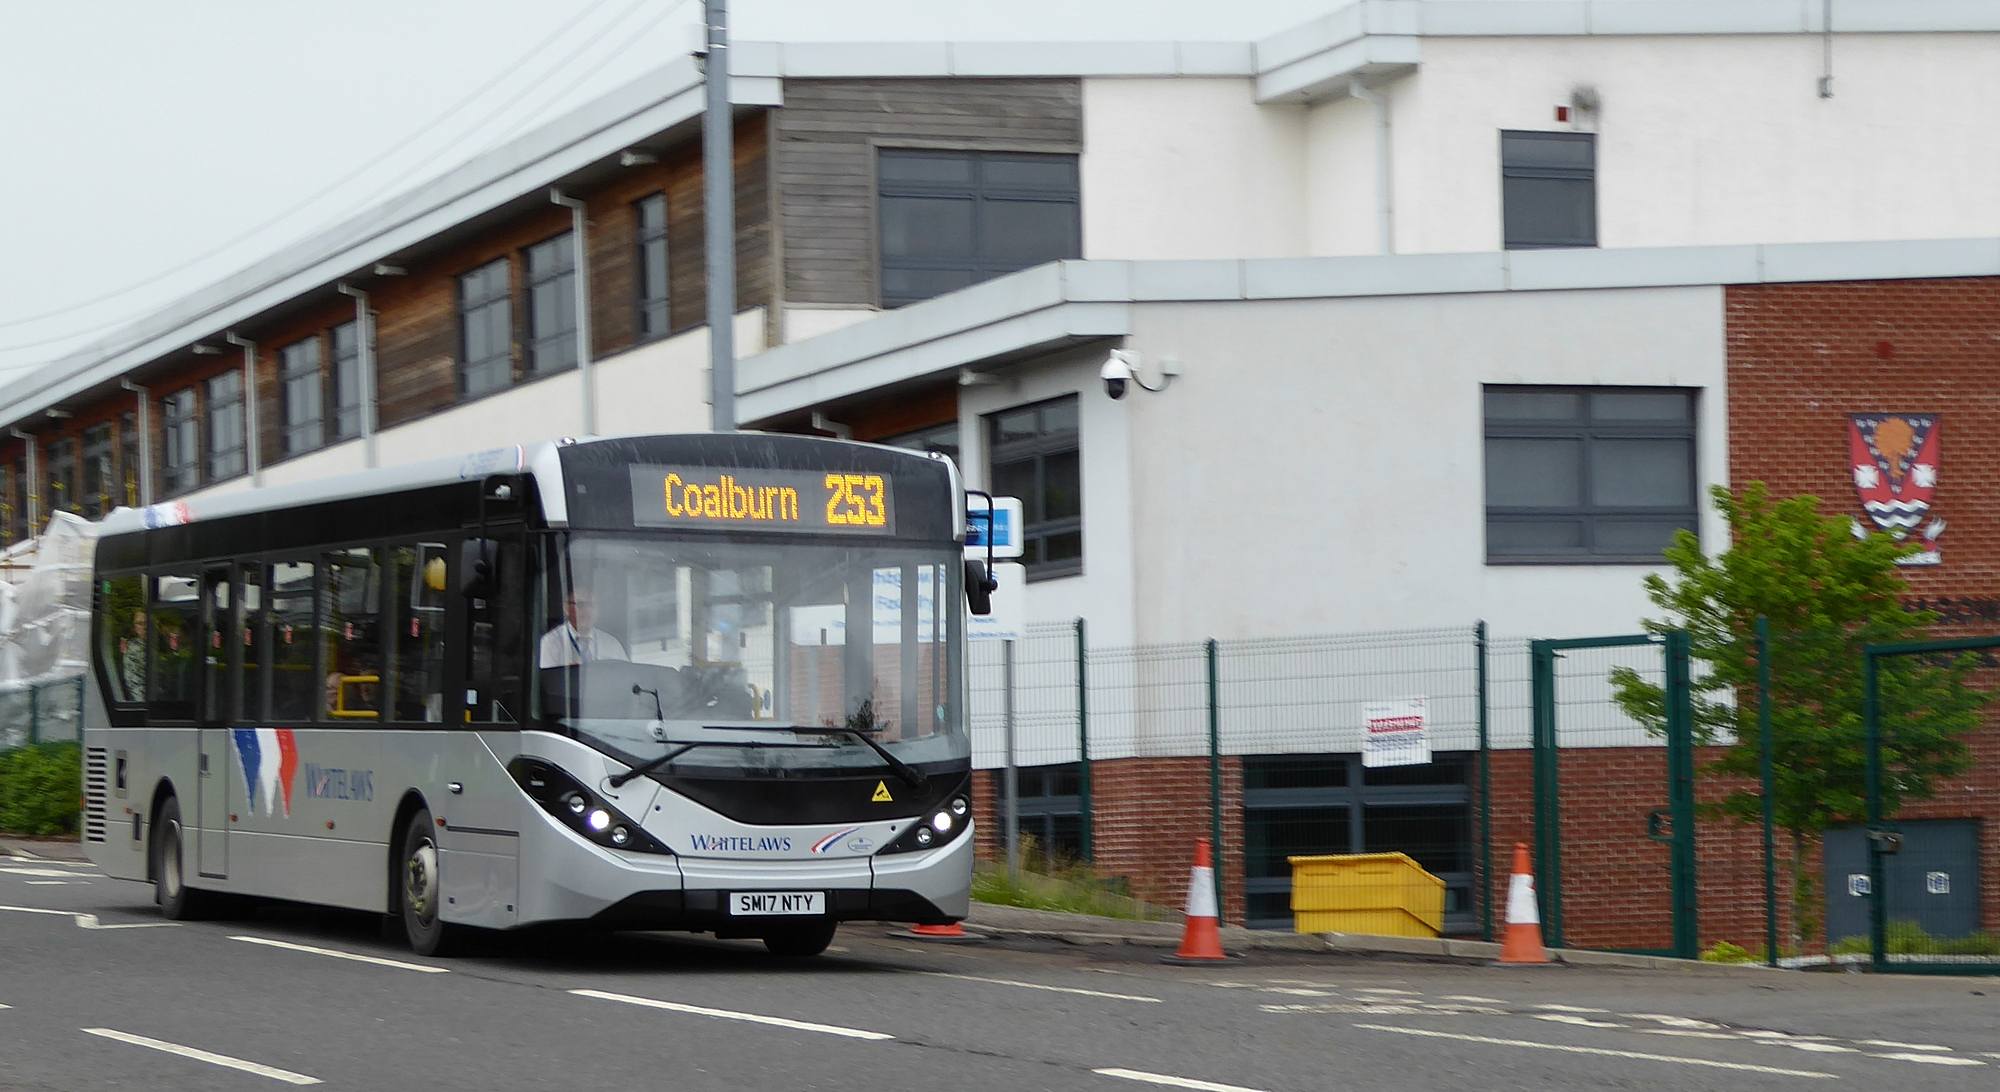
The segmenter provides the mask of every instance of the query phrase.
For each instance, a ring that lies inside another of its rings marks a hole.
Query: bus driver
[[[592,589],[576,587],[566,596],[564,604],[565,621],[544,635],[540,643],[540,668],[565,667],[597,660],[629,660],[623,645],[610,634],[595,630],[595,598]]]

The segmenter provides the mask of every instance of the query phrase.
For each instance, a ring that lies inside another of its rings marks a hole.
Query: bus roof
[[[543,513],[551,524],[560,525],[569,521],[560,451],[574,446],[647,438],[644,434],[553,440],[488,449],[312,481],[168,501],[141,508],[117,507],[99,523],[98,535],[104,537],[221,518],[282,510],[298,506],[402,492],[477,480],[496,475],[527,473],[534,475]],[[848,445],[857,441],[788,435],[787,440],[810,440],[831,445]],[[952,493],[962,496],[957,467],[951,464]],[[736,433],[747,439],[772,433]]]

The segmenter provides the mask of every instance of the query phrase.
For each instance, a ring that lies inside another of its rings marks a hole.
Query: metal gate
[[[1694,749],[1689,640],[1684,632],[1531,642],[1535,821],[1535,871],[1545,938],[1550,945],[1608,949],[1697,958]],[[1630,670],[1660,688],[1662,702],[1636,717],[1613,699],[1614,672]]]

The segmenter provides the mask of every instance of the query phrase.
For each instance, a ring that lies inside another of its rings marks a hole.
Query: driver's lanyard
[[[590,657],[586,654],[582,644],[579,640],[577,632],[573,627],[566,627],[569,640],[574,650],[579,663],[589,662]]]

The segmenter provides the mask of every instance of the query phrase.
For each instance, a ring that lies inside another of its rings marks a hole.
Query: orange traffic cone
[[[1542,941],[1534,881],[1528,848],[1525,843],[1517,843],[1506,908],[1506,921],[1499,962],[1503,964],[1546,965],[1552,963]]]
[[[964,943],[980,939],[964,931],[962,924],[954,922],[946,925],[914,925],[908,930],[900,934],[904,937],[921,940]]]
[[[1228,958],[1220,943],[1219,926],[1210,843],[1206,838],[1197,840],[1186,909],[1183,940],[1174,955],[1164,958],[1163,962],[1179,964],[1194,964],[1221,961]]]

